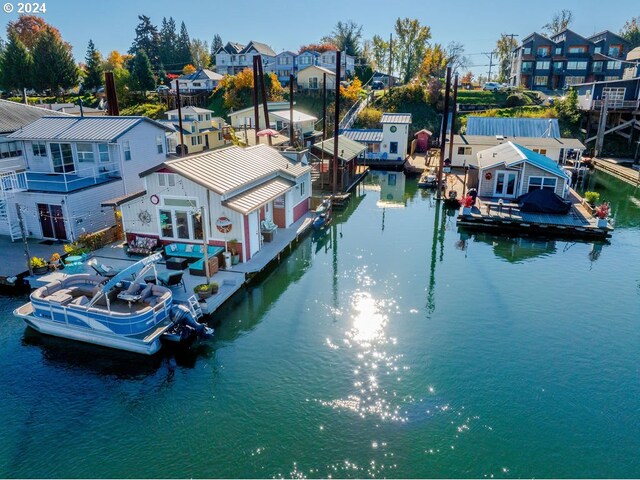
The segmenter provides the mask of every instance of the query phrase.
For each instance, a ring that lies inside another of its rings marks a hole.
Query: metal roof
[[[0,100],[0,133],[8,133],[13,132],[43,117],[57,116],[58,117],[73,117],[66,113],[53,111],[39,107],[31,106],[5,100]]]
[[[383,130],[375,129],[345,129],[341,131],[346,137],[352,140],[363,143],[378,143],[382,142],[383,138]]]
[[[144,176],[162,168],[166,168],[187,178],[223,196],[230,195],[247,187],[251,188],[278,176],[295,178],[309,171],[312,167],[291,161],[284,157],[276,150],[266,145],[259,145],[246,148],[234,146],[169,161],[140,174]]]
[[[512,137],[556,137],[561,137],[558,121],[557,119],[517,118],[484,117],[468,116],[466,134],[470,135],[491,136],[501,135]]]
[[[181,112],[183,116],[187,114],[206,114],[208,113],[213,115],[215,111],[211,110],[192,106],[181,107]],[[166,112],[165,111],[165,115],[178,114],[178,109],[174,109]]]
[[[294,123],[302,122],[307,121],[314,121],[318,120],[317,117],[298,111],[294,109],[293,112],[293,119]],[[279,110],[277,111],[269,112],[270,116],[274,116],[281,119],[285,121],[290,121],[290,115],[289,110]]]
[[[350,139],[345,134],[338,136],[338,145],[339,159],[345,161],[350,161],[361,153],[366,150],[366,146],[360,143]],[[333,137],[322,142],[314,144],[311,148],[321,150],[330,155],[333,155],[334,147],[334,140]]]
[[[320,73],[325,73],[329,76],[331,76],[335,77],[336,73],[326,68],[316,65],[311,65],[299,70],[298,74],[299,74],[304,71],[312,68],[320,71]]]
[[[223,202],[224,205],[239,213],[246,215],[259,208],[263,205],[277,198],[293,188],[294,182],[286,180],[282,178],[276,178],[239,194]]]
[[[537,148],[542,147],[549,148],[553,147],[562,148],[579,149],[584,150],[586,147],[577,139],[572,138],[526,137],[507,137],[500,139],[495,136],[459,135],[454,135],[454,145],[467,145],[472,146],[476,145],[480,146],[484,145],[489,146],[493,146],[505,143],[510,141],[516,144],[525,146],[527,148]]]
[[[507,143],[496,146],[482,151],[477,154],[478,165],[481,170],[494,167],[500,165],[507,167],[512,167],[522,163],[529,163],[552,174],[566,178],[567,174],[563,171],[557,163],[544,155],[532,151],[526,148],[508,141]]]
[[[380,123],[384,124],[388,123],[411,124],[412,120],[412,116],[411,113],[383,113]]]
[[[92,117],[84,117],[47,117],[41,118],[17,131],[8,137],[27,140],[57,140],[80,141],[113,141],[137,125],[146,121],[166,131],[172,131],[170,127],[145,117],[116,117],[112,116]]]
[[[101,207],[106,207],[110,206],[112,207],[116,207],[128,202],[146,195],[146,190],[141,190],[135,192],[119,196],[112,199],[106,200],[101,203]]]

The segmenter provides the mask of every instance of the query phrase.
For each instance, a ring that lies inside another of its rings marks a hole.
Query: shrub
[[[383,112],[380,110],[375,108],[369,107],[363,109],[359,114],[356,122],[359,129],[360,128],[367,128],[371,129],[378,128],[381,126],[379,125]]]
[[[600,198],[600,193],[593,191],[586,191],[585,193],[585,197],[584,197],[587,203],[591,204],[595,204]]]
[[[507,107],[511,107],[522,106],[524,103],[522,99],[519,95],[515,94],[510,94],[507,98],[505,104]]]
[[[47,266],[47,265],[46,261],[42,258],[33,256],[30,260],[30,264],[32,268],[36,268],[43,267]]]

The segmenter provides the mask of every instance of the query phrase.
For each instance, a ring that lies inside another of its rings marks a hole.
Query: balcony
[[[608,109],[625,110],[640,110],[640,100],[633,100],[629,101],[623,100],[610,100],[608,103]],[[597,110],[601,109],[603,104],[603,100],[593,100],[592,109]]]
[[[85,188],[102,184],[121,178],[121,174],[116,168],[116,164],[111,162],[91,167],[80,169],[74,172],[68,173],[35,172],[31,171],[24,172],[26,179],[25,185],[27,190],[32,191],[38,191],[54,193],[68,193],[80,190]]]

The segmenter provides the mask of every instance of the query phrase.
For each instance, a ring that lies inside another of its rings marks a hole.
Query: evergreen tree
[[[178,37],[176,29],[176,25],[174,20],[171,16],[167,21],[166,17],[163,18],[159,36],[159,53],[160,61],[164,66],[168,66],[170,71],[171,70],[180,66],[175,64],[177,60],[177,43]]]
[[[153,90],[155,87],[155,79],[152,70],[150,61],[144,49],[140,49],[135,55],[132,62],[131,77],[131,82],[132,90],[141,91]]]
[[[94,91],[103,85],[104,74],[103,61],[102,56],[95,46],[92,40],[89,40],[87,52],[85,59],[86,61],[86,75],[82,87],[83,91]]]
[[[42,34],[38,37],[33,49],[33,64],[38,67],[33,76],[33,87],[37,90],[43,91],[50,90],[54,93],[74,87],[78,84],[79,72],[72,55],[69,46],[63,42],[60,38],[53,30],[46,28]]]
[[[9,32],[8,42],[0,58],[0,85],[4,88],[10,90],[20,90],[31,87],[33,60],[26,47],[19,39],[17,35]]]
[[[136,37],[133,42],[132,46],[129,50],[129,54],[136,54],[139,50],[144,50],[149,60],[156,70],[159,66],[160,62],[159,53],[159,44],[160,40],[158,31],[156,26],[151,23],[150,17],[143,15],[138,16],[140,22],[135,29],[136,33]]]
[[[216,65],[216,56],[215,58],[216,53],[223,45],[223,43],[220,35],[216,34],[213,38],[211,45],[211,62],[209,62],[213,65]]]
[[[194,62],[193,58],[191,54],[191,44],[188,32],[186,26],[184,22],[181,23],[180,33],[177,42],[176,62],[181,69],[188,64],[193,64]]]

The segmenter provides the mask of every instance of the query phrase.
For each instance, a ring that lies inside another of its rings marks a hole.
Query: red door
[[[66,230],[64,222],[64,218],[61,206],[57,205],[51,205],[50,207],[52,216],[55,238],[59,240],[67,240]]]
[[[60,205],[37,204],[39,218],[42,230],[42,234],[44,238],[54,238],[60,240],[67,240],[67,237],[62,208]]]

